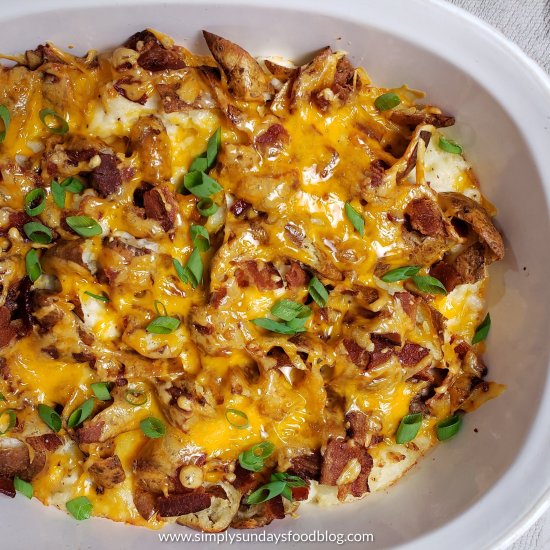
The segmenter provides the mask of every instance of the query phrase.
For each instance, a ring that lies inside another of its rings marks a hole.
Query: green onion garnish
[[[59,432],[62,426],[62,421],[60,415],[52,408],[48,406],[43,404],[38,404],[38,413],[40,417],[47,426],[55,432]]]
[[[126,390],[125,395],[125,400],[130,404],[135,407],[143,405],[147,403],[148,399],[148,395],[146,392],[136,388],[131,388]]]
[[[6,409],[0,413],[0,435],[5,434],[11,431],[15,426],[17,422],[17,419],[15,411],[11,409]],[[1,428],[2,425],[6,425],[4,429]]]
[[[305,332],[305,328],[301,329],[295,329],[289,326],[288,324],[267,318],[259,318],[257,319],[251,320],[252,323],[260,327],[275,333],[290,335],[293,335],[299,332]]]
[[[406,415],[401,421],[396,434],[396,441],[399,445],[413,440],[417,435],[422,423],[423,418],[421,413],[419,413]]]
[[[108,383],[104,382],[91,383],[91,388],[96,398],[102,401],[108,401],[112,399],[110,392]]]
[[[33,489],[32,484],[28,482],[23,480],[16,475],[13,481],[15,490],[29,499],[32,499],[33,495]]]
[[[192,171],[184,176],[184,187],[194,195],[201,199],[208,198],[222,190],[221,185],[208,175],[203,172]]]
[[[0,118],[3,123],[3,129],[0,133],[0,143],[4,142],[8,130],[10,125],[11,119],[9,111],[5,105],[0,105]]]
[[[202,282],[203,270],[203,266],[199,248],[194,248],[185,266],[184,267],[178,259],[173,259],[173,264],[179,278],[185,283],[189,283],[195,289]]]
[[[56,181],[58,180],[52,180],[51,187],[52,194],[54,201],[58,207],[63,208],[65,207],[66,192],[70,192],[74,194],[80,193],[85,187],[81,180],[72,176],[65,179],[61,184]]]
[[[375,99],[374,104],[376,108],[380,111],[385,111],[393,109],[401,103],[401,100],[397,94],[390,92],[388,92],[381,95]]]
[[[438,143],[439,148],[444,151],[449,153],[456,154],[462,154],[462,147],[455,142],[451,140],[445,139],[444,137],[440,137]]]
[[[271,309],[271,313],[276,316],[285,321],[290,321],[296,318],[308,318],[311,314],[311,310],[308,306],[286,299],[282,299],[273,305]]]
[[[56,180],[52,180],[51,185],[51,191],[53,199],[56,205],[60,208],[65,208],[65,203],[66,193],[64,188]]]
[[[146,331],[153,334],[169,334],[175,331],[180,325],[180,320],[176,318],[172,317],[164,316],[159,316],[149,323],[146,328]]]
[[[158,316],[168,316],[168,313],[165,305],[159,300],[155,300],[154,303],[154,307],[156,312]]]
[[[61,182],[61,187],[67,191],[76,194],[81,193],[85,188],[84,183],[78,178],[74,176],[70,176]]]
[[[86,291],[83,293],[99,301],[106,303],[110,301],[109,297],[103,294],[101,295],[95,294],[89,291]]]
[[[89,519],[92,513],[93,505],[89,499],[85,496],[81,496],[74,499],[70,500],[66,503],[66,509],[75,519],[79,521]]]
[[[40,188],[36,188],[31,191],[26,195],[25,200],[25,209],[26,213],[30,216],[36,216],[43,212],[46,206],[46,194],[44,189]]]
[[[253,446],[249,449],[240,453],[238,459],[241,467],[249,471],[258,472],[262,470],[264,466],[264,460],[273,454],[275,447],[271,442],[267,441],[265,442],[259,443]]]
[[[437,279],[433,277],[429,276],[424,276],[416,275],[412,277],[412,280],[417,287],[421,292],[432,294],[437,294],[446,295],[447,291],[443,283]]]
[[[310,282],[308,287],[308,291],[311,296],[316,303],[321,307],[325,306],[328,300],[329,296],[328,292],[324,286],[317,277],[313,277]]]
[[[345,212],[348,218],[351,222],[354,227],[360,235],[360,236],[364,236],[364,231],[365,223],[363,218],[352,206],[349,202],[345,202]]]
[[[48,244],[52,242],[53,237],[53,233],[49,228],[42,224],[38,222],[29,222],[23,225],[23,229],[28,238],[32,241],[41,244]]]
[[[163,437],[166,433],[166,427],[162,421],[154,417],[148,417],[140,422],[140,427],[142,431],[146,436],[150,438],[155,439]]]
[[[37,250],[32,249],[27,252],[25,257],[26,271],[28,275],[32,282],[34,282],[39,278],[42,273],[42,270]]]
[[[458,414],[455,414],[437,423],[436,426],[436,433],[438,440],[443,441],[451,438],[455,436],[458,432],[462,424],[462,416]]]
[[[201,251],[207,251],[210,247],[210,240],[208,231],[203,226],[199,225],[191,225],[190,230],[193,246]]]
[[[211,198],[202,198],[197,204],[197,209],[202,216],[207,217],[211,216],[216,213],[219,208],[217,204],[213,202]]]
[[[228,422],[234,427],[238,429],[245,429],[250,426],[248,417],[246,413],[240,410],[232,408],[227,408],[225,412],[225,416]]]
[[[4,395],[2,395],[4,394],[0,392],[0,401],[6,401],[6,399]]]
[[[486,339],[490,330],[491,326],[491,318],[488,312],[481,324],[477,328],[474,335],[472,340],[472,344],[476,344]]]
[[[189,172],[195,171],[206,172],[212,168],[216,162],[218,153],[221,146],[221,128],[218,128],[210,138],[209,138],[206,151],[194,159],[189,169]]]
[[[47,108],[40,110],[39,115],[40,119],[45,127],[51,132],[55,134],[66,134],[69,130],[69,126],[66,120],[52,109]],[[53,117],[53,121],[47,121]]]
[[[68,419],[67,424],[68,428],[73,428],[83,423],[91,414],[95,403],[94,398],[89,398],[91,399],[86,400],[83,404],[72,412]]]
[[[418,266],[404,266],[402,267],[396,268],[385,273],[381,278],[382,281],[387,282],[395,282],[408,279],[414,276],[422,269]]]
[[[289,475],[285,473],[277,472],[271,475],[270,483],[262,486],[247,497],[246,502],[248,504],[259,504],[275,497],[281,495],[287,499],[292,501],[292,493],[291,488],[296,487],[303,487],[307,485],[303,479],[297,476]]]
[[[90,237],[100,235],[102,232],[102,228],[96,221],[89,217],[85,216],[70,216],[65,219],[70,228],[76,233],[84,237]]]

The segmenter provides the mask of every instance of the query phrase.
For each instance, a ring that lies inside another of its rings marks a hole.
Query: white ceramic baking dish
[[[74,44],[76,52],[117,45],[133,32],[149,26],[162,30],[192,49],[205,49],[199,36],[202,27],[232,39],[256,55],[279,54],[295,59],[328,44],[349,51],[355,64],[364,65],[375,82],[390,86],[404,84],[428,91],[428,100],[454,113],[458,122],[452,133],[464,146],[489,198],[499,207],[498,222],[504,230],[507,246],[506,261],[492,268],[492,283],[489,302],[493,323],[487,355],[491,378],[508,385],[506,393],[466,418],[462,434],[431,453],[393,489],[356,504],[330,509],[302,506],[299,519],[276,522],[267,528],[271,533],[324,531],[373,533],[376,542],[365,545],[371,548],[403,547],[409,549],[475,549],[504,547],[548,505],[550,480],[550,386],[548,372],[550,332],[550,215],[550,83],[544,72],[494,30],[460,10],[436,0],[244,0],[240,1],[68,0],[3,1],[1,13],[0,51],[18,53],[48,39],[63,47]],[[78,523],[58,511],[21,499],[0,499],[1,548],[50,550],[106,548],[141,550],[161,546],[156,533],[97,519]],[[201,547],[215,548],[215,542]]]

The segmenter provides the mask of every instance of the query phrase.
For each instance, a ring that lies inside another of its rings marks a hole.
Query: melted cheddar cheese
[[[268,60],[259,65],[244,52],[237,62],[257,77],[248,88],[220,60],[192,55],[163,35],[146,30],[111,52],[77,58],[48,45],[20,57],[16,66],[0,70],[0,101],[11,115],[0,150],[1,303],[9,317],[5,329],[14,333],[0,348],[2,405],[17,412],[17,429],[0,436],[0,476],[2,441],[12,438],[28,443],[28,437],[51,432],[36,415],[39,403],[55,408],[63,418],[59,446],[47,454],[46,464],[32,479],[35,497],[62,508],[71,497],[88,496],[95,515],[155,528],[170,520],[141,504],[144,493],[159,499],[181,491],[177,472],[191,464],[202,468],[203,489],[234,482],[238,455],[258,442],[271,441],[275,450],[265,465],[298,472],[292,460],[305,454],[324,452],[333,440],[344,440],[374,458],[369,489],[380,490],[395,482],[436,441],[435,424],[460,409],[473,409],[477,394],[498,394],[498,385],[484,383],[471,340],[484,315],[485,275],[465,276],[446,295],[422,292],[410,279],[385,283],[382,274],[400,266],[416,265],[424,277],[441,260],[450,264],[477,241],[489,259],[491,251],[474,223],[449,214],[440,197],[453,192],[483,203],[478,184],[464,156],[440,149],[440,132],[433,124],[442,111],[415,105],[420,94],[406,88],[388,90],[372,85],[364,69],[352,69],[340,88],[337,77],[349,64],[343,52],[322,52],[308,65],[277,74]],[[208,174],[223,188],[211,196],[218,210],[207,218],[196,211],[199,198],[182,186],[186,173],[219,127],[222,135],[217,161]],[[291,335],[267,331],[251,322],[259,318],[275,319],[270,309],[283,298],[310,308],[304,331]],[[55,232],[51,244],[37,244],[26,237],[21,218],[27,194],[35,188],[45,189],[45,210],[32,218]],[[178,277],[173,260],[185,265],[195,246],[189,229],[200,224],[209,232],[210,248],[200,253],[203,275],[197,288]],[[394,433],[416,402],[426,417],[415,444],[396,445]],[[92,415],[76,428],[66,424],[72,412],[93,395],[91,383],[109,382],[113,400],[95,400]],[[360,496],[350,489],[363,468],[355,457],[336,481],[340,501]],[[441,233],[422,232],[409,205],[429,200]],[[66,216],[83,215],[99,223],[101,234],[81,238],[67,225]],[[93,472],[95,464],[116,456],[125,478],[112,485]],[[376,106],[376,100],[387,91],[399,96],[399,113],[423,115],[406,123]],[[51,182],[78,177],[86,188],[78,193],[66,192],[64,209],[54,199]],[[69,132],[60,136],[42,122],[40,112],[47,107],[68,123]],[[149,417],[159,418],[167,428],[164,438],[148,439],[139,427]],[[330,294],[323,308],[310,299],[307,282],[314,276]],[[160,314],[179,320],[177,328],[163,335],[147,329]],[[39,252],[42,275],[31,283],[24,260],[32,248]],[[345,212],[348,201],[365,223],[360,233]],[[349,414],[361,419],[367,440],[356,435]],[[313,500],[330,501],[334,495],[320,484]],[[245,428],[231,421],[229,409],[247,417]],[[325,457],[320,480],[328,479],[332,466]],[[146,400],[136,406],[127,401],[135,392]]]

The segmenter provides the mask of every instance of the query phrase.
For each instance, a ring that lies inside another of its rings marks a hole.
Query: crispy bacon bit
[[[237,463],[234,471],[235,475],[235,479],[232,484],[235,488],[240,490],[243,495],[254,489],[261,483],[261,479],[258,475],[252,472],[241,467],[239,463]]]
[[[164,497],[159,497],[157,501],[158,516],[162,517],[174,517],[198,512],[209,507],[211,503],[211,495],[207,493],[185,493],[183,494],[175,494]]]
[[[126,476],[120,460],[116,454],[110,457],[95,460],[88,470],[94,481],[97,485],[103,488],[111,488],[124,481]]]
[[[337,63],[336,71],[331,89],[339,98],[344,103],[349,97],[353,90],[355,69],[349,60],[347,56],[343,56]]]
[[[63,443],[61,438],[56,434],[52,433],[49,433],[38,436],[28,437],[27,436],[26,441],[36,452],[52,452],[59,448]]]
[[[362,370],[364,371],[368,370],[370,361],[370,354],[367,350],[363,348],[353,340],[348,339],[344,339],[343,344],[346,350],[351,361],[356,365]]]
[[[462,283],[461,276],[455,268],[454,266],[444,261],[440,261],[433,265],[429,270],[430,275],[442,282],[448,292],[451,292],[454,288]]]
[[[415,365],[419,362],[429,354],[429,350],[417,344],[408,342],[403,347],[397,354],[400,361],[404,366],[411,367]]]
[[[92,443],[100,441],[104,426],[104,422],[98,422],[95,424],[90,424],[76,430],[76,435],[79,443]]]
[[[292,289],[297,288],[304,286],[307,282],[308,277],[306,271],[302,269],[298,262],[292,261],[290,267],[285,276],[288,288]]]
[[[176,49],[166,49],[155,37],[153,41],[149,39],[139,51],[141,52],[137,62],[140,67],[152,72],[157,72],[167,70],[176,70],[184,68],[186,65],[184,60]]]
[[[16,492],[14,486],[13,479],[5,477],[0,477],[0,494],[3,494],[13,499],[16,495]]]
[[[412,129],[421,124],[425,124],[432,125],[438,128],[443,127],[448,127],[454,125],[455,121],[455,117],[441,113],[436,113],[423,110],[392,110],[389,114],[390,119],[397,124],[408,127]]]
[[[118,190],[122,183],[122,179],[121,174],[117,167],[117,159],[114,154],[102,153],[98,153],[101,160],[100,165],[93,169],[91,180],[92,186],[102,197],[106,197]]]
[[[352,441],[346,441],[343,439],[339,438],[329,440],[324,454],[320,480],[321,484],[332,485],[336,485],[341,475],[352,460],[355,459],[359,462],[360,468],[360,472],[356,479],[349,483],[340,485],[338,489],[338,496],[339,500],[344,500],[347,495],[351,493],[354,497],[359,497],[369,491],[368,478],[374,461],[365,448],[356,444]]]
[[[407,206],[405,210],[405,214],[408,218],[413,229],[424,235],[433,237],[438,236],[445,236],[445,228],[442,214],[437,204],[432,200],[426,197],[412,200]]]
[[[211,306],[217,309],[221,304],[224,299],[227,295],[227,287],[221,287],[215,290],[214,290],[210,296],[210,300],[209,302]]]
[[[469,344],[463,341],[460,341],[454,348],[455,352],[459,358],[461,361],[472,348]]]
[[[369,185],[370,187],[377,188],[382,185],[386,167],[385,163],[381,159],[377,159],[371,162],[371,163],[363,185]]]
[[[69,164],[74,167],[78,166],[82,162],[88,162],[99,152],[93,148],[87,148],[85,149],[69,149],[65,151]]]
[[[349,425],[347,432],[348,437],[353,440],[359,445],[364,446],[365,444],[368,433],[368,418],[366,414],[360,411],[351,411],[346,414],[346,420]]]
[[[454,267],[458,275],[463,283],[474,283],[484,278],[486,272],[485,268],[486,262],[485,263],[484,245],[478,242],[469,247],[457,256],[454,262]]]
[[[263,154],[270,157],[275,155],[285,147],[289,143],[290,137],[286,129],[282,125],[277,123],[272,125],[264,132],[255,137],[255,147]]]
[[[310,454],[300,455],[295,457],[290,460],[291,464],[290,472],[304,479],[320,480],[321,466],[322,458],[319,451],[316,451]]]
[[[171,191],[165,187],[158,186],[144,193],[143,198],[145,212],[148,218],[157,220],[165,231],[172,229],[178,212],[178,205]]]
[[[16,330],[11,323],[11,313],[9,309],[5,306],[0,306],[0,348],[7,346],[16,335],[17,331]]]
[[[236,199],[230,208],[231,213],[235,216],[239,217],[247,212],[252,206],[250,203],[243,199]]]
[[[399,302],[402,308],[407,315],[414,321],[416,321],[417,302],[414,296],[408,292],[404,291],[395,293],[394,296]]]
[[[126,77],[116,81],[113,85],[113,87],[121,96],[130,101],[143,105],[146,103],[148,98],[146,93],[144,93],[138,97],[134,98],[130,96],[128,91],[123,86],[137,83],[135,82],[132,77]]]
[[[235,271],[235,275],[239,288],[247,287],[253,283],[260,290],[271,290],[283,287],[283,282],[278,271],[271,262],[266,263],[260,270],[256,262],[257,261],[250,260],[245,262]]]
[[[309,495],[309,487],[305,486],[303,487],[293,487],[292,490],[292,497],[293,501],[302,501],[307,500],[307,499]]]

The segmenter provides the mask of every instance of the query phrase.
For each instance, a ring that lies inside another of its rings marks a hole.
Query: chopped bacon
[[[80,162],[88,162],[99,152],[93,148],[88,148],[84,149],[68,149],[64,151],[67,157],[69,165],[77,167]]]
[[[298,262],[292,261],[289,269],[285,276],[288,288],[292,289],[304,286],[307,281],[307,275],[306,271],[301,268]]]
[[[122,178],[121,173],[117,167],[117,158],[115,155],[106,153],[98,153],[101,160],[100,165],[93,169],[91,180],[92,185],[103,198],[113,193],[118,190],[122,183]]]
[[[239,217],[247,212],[252,206],[250,203],[242,199],[237,199],[230,208],[230,210],[234,216]]]
[[[239,288],[247,287],[253,283],[260,290],[271,290],[283,287],[283,282],[277,269],[269,261],[260,270],[256,261],[250,260],[245,262],[235,271],[235,275]]]
[[[0,477],[0,494],[3,494],[13,499],[16,495],[16,491],[15,491],[13,479],[5,477]]]
[[[429,354],[429,350],[417,344],[408,342],[403,347],[397,354],[400,361],[404,366],[410,367],[415,365],[419,362]]]
[[[407,315],[414,321],[416,321],[417,302],[414,296],[408,292],[404,291],[395,293],[394,296],[399,302],[402,308]]]
[[[307,499],[309,495],[309,487],[305,486],[301,487],[293,487],[292,490],[292,500],[295,501],[302,501],[307,500]]]
[[[79,443],[92,443],[100,441],[104,426],[104,422],[99,422],[95,424],[90,424],[76,430],[76,435]]]
[[[265,131],[257,136],[254,141],[257,149],[266,156],[272,156],[276,154],[284,148],[289,143],[290,137],[286,129],[282,125],[277,123],[272,125]]]
[[[369,368],[374,368],[379,365],[385,363],[394,353],[393,347],[401,345],[401,336],[397,333],[373,333],[369,336],[374,345],[374,350],[371,354],[371,360]]]
[[[411,128],[414,128],[420,124],[425,124],[432,125],[438,128],[443,127],[448,127],[454,125],[455,121],[455,117],[441,113],[434,113],[423,110],[409,111],[411,110],[392,110],[388,117],[397,124]]]
[[[451,292],[454,288],[462,283],[460,275],[454,266],[444,261],[439,261],[431,267],[429,272],[431,276],[442,282],[448,292]]]
[[[0,348],[7,346],[16,335],[17,331],[11,323],[11,313],[9,309],[5,306],[0,306]]]
[[[349,483],[338,486],[338,497],[341,501],[350,493],[355,497],[359,497],[369,491],[368,478],[373,465],[373,460],[365,448],[352,441],[346,441],[343,439],[339,438],[329,440],[324,454],[320,480],[320,484],[335,485],[351,460],[355,459],[359,462],[360,468],[360,472],[356,479]]]
[[[227,287],[220,287],[215,290],[211,293],[209,302],[211,306],[217,309],[221,304],[227,295]]]
[[[168,188],[159,186],[151,189],[143,194],[144,209],[148,218],[157,220],[165,231],[172,229],[178,212],[178,205],[172,193]]]
[[[143,105],[146,103],[148,98],[146,93],[144,93],[135,99],[130,96],[128,92],[124,87],[126,85],[130,85],[136,83],[132,77],[126,77],[116,81],[113,85],[113,87],[121,96],[130,101]]]
[[[185,493],[181,494],[174,494],[158,498],[157,503],[158,515],[161,517],[174,517],[198,512],[209,507],[211,503],[211,495],[207,493]]]
[[[345,417],[349,427],[347,431],[349,438],[354,440],[358,444],[364,446],[365,444],[368,432],[368,418],[366,414],[358,410],[348,412]]]
[[[290,460],[291,464],[290,472],[304,479],[319,480],[321,469],[322,456],[318,450],[312,453],[296,456]]]
[[[424,235],[433,237],[445,235],[445,227],[442,214],[436,202],[426,197],[412,200],[407,206],[405,210],[405,214],[408,218],[413,229]]]
[[[38,436],[26,437],[26,442],[37,452],[52,452],[59,448],[63,443],[61,438],[56,434],[52,433],[49,433]]]
[[[242,494],[245,494],[254,489],[262,482],[261,477],[253,472],[245,469],[237,462],[235,469],[235,478],[233,482],[233,486],[237,489],[241,491]]]
[[[347,56],[343,56],[337,63],[336,71],[331,89],[338,96],[341,101],[345,102],[348,98],[353,90],[355,70]]]
[[[381,159],[377,159],[371,162],[371,163],[363,185],[367,184],[374,188],[378,188],[382,185],[386,167],[385,163]]]
[[[356,365],[362,370],[364,371],[368,369],[370,361],[370,353],[365,349],[358,344],[354,340],[348,339],[344,339],[343,344],[346,350],[351,361]]]

